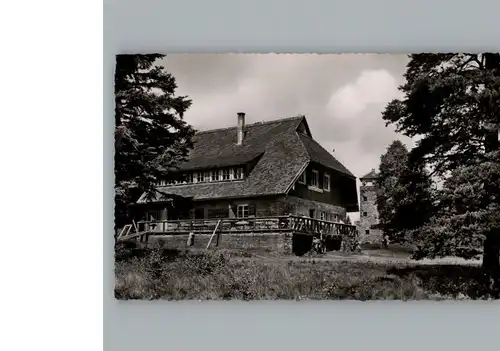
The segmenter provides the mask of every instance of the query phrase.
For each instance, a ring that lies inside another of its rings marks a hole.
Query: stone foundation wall
[[[292,235],[289,233],[268,233],[264,234],[221,234],[218,248],[242,251],[250,253],[274,253],[280,255],[288,255],[292,254]],[[154,245],[155,241],[160,240],[165,247],[176,249],[188,249],[187,243],[188,235],[166,235],[164,236],[151,236],[149,239],[149,245]],[[192,248],[205,249],[210,239],[211,234],[196,234]],[[215,247],[216,236],[214,238],[210,247]]]
[[[301,256],[309,251],[312,247],[313,236],[309,235],[285,233],[268,233],[264,234],[221,234],[218,248],[250,253],[256,254],[293,255]],[[148,244],[152,248],[158,240],[165,248],[178,249],[185,249],[189,248],[200,249],[205,249],[210,239],[211,234],[195,234],[194,245],[190,247],[187,246],[188,234],[184,235],[150,236]],[[341,240],[332,236],[328,236],[325,243],[327,251],[336,251],[341,250]],[[215,247],[216,236],[214,238],[210,247]]]

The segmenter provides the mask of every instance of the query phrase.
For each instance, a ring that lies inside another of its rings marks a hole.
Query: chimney
[[[237,123],[237,145],[242,145],[243,140],[244,136],[245,120],[245,113],[241,112],[240,112],[238,113],[237,114],[238,118]]]

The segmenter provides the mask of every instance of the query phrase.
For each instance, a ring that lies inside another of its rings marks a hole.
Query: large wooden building
[[[202,219],[281,216],[291,214],[331,221],[345,218],[347,212],[355,212],[359,211],[356,181],[356,177],[332,155],[313,139],[306,118],[302,116],[245,125],[245,113],[238,113],[236,127],[197,132],[194,138],[194,148],[190,152],[188,160],[180,166],[179,170],[182,174],[182,181],[171,184],[161,181],[157,188],[163,193],[180,196],[186,200],[180,206],[170,206],[160,198],[148,201],[144,195],[137,201],[147,214],[147,220]]]

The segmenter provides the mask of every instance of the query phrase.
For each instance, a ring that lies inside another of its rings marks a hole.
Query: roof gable
[[[355,177],[349,170],[332,155],[317,142],[313,139],[303,134],[299,134],[300,139],[306,150],[310,158],[310,160],[332,169],[350,177]]]

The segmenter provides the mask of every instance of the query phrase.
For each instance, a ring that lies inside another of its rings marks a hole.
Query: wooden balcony
[[[217,231],[222,234],[269,233],[287,232],[294,233],[298,233],[317,236],[320,235],[335,235],[353,238],[357,236],[357,231],[356,226],[304,217],[289,215],[290,216],[267,217],[231,218],[213,219],[173,220],[141,221],[137,223],[137,231],[151,235],[166,235],[187,234],[192,232],[196,234],[212,234],[217,226]]]

